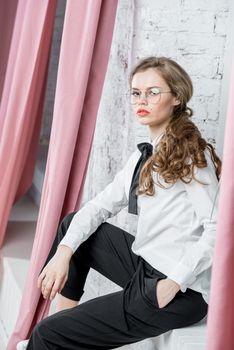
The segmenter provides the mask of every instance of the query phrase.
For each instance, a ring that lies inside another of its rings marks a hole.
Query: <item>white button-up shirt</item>
[[[189,288],[202,293],[204,300],[208,303],[209,297],[212,262],[216,232],[218,181],[215,174],[215,168],[207,148],[204,153],[207,161],[207,168],[195,168],[195,177],[206,185],[201,184],[194,180],[187,184],[179,180],[174,184],[167,184],[158,173],[152,172],[154,180],[158,176],[159,182],[168,188],[164,189],[155,184],[155,196],[138,195],[138,218],[137,231],[131,248],[134,253],[141,256],[151,265],[179,284],[182,292]],[[141,154],[138,149],[132,153],[123,169],[116,174],[112,182],[106,186],[104,190],[87,203],[74,215],[66,234],[60,243],[70,247],[74,252],[98,227],[102,223],[128,205],[128,198],[131,181],[135,166]],[[152,141],[148,140],[154,147],[154,152],[163,134],[161,134]]]

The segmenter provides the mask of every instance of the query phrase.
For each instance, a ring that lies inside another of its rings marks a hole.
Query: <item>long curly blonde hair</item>
[[[162,177],[165,182],[173,184],[179,179],[185,183],[190,183],[193,179],[201,183],[194,175],[194,169],[207,167],[207,162],[204,151],[208,149],[215,167],[216,175],[217,179],[220,180],[221,168],[222,162],[216,153],[214,147],[203,138],[198,128],[191,119],[194,111],[186,105],[191,98],[193,93],[193,87],[191,79],[187,73],[180,65],[170,58],[153,56],[142,59],[132,70],[129,77],[129,83],[131,87],[133,77],[137,72],[141,72],[154,67],[168,85],[172,93],[181,103],[175,106],[170,120],[157,146],[157,152],[154,152],[150,158],[146,162],[141,170],[139,178],[139,185],[137,190],[137,194],[154,195],[155,191],[154,181],[151,174],[155,172]],[[166,187],[159,181],[156,183],[161,187]]]

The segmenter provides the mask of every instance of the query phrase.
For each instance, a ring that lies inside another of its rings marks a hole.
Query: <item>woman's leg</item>
[[[95,298],[86,302],[82,303],[77,307],[59,312],[41,321],[34,329],[28,345],[27,350],[41,350],[45,349],[58,350],[84,350],[113,349],[128,344],[134,343],[147,338],[154,337],[173,329],[188,326],[201,320],[207,313],[207,306],[200,293],[187,289],[186,293],[178,293],[174,299],[167,305],[159,309],[155,292],[157,281],[165,276],[155,269],[147,268],[147,264],[141,260],[135,273],[125,286],[123,290]]]
[[[90,268],[90,266],[120,286],[124,287],[124,286],[136,270],[140,257],[135,255],[131,250],[131,246],[134,239],[132,235],[117,227],[108,223],[103,223],[98,228],[86,241],[82,243],[72,257],[70,262],[68,279],[58,298],[58,306],[59,310],[76,306],[84,291],[83,288]],[[55,253],[59,243],[65,235],[72,220],[72,219],[76,212],[72,212],[64,217],[64,218],[59,226],[52,248],[44,265],[45,266]]]
[[[207,306],[200,293],[187,289],[186,293],[178,292],[174,299],[163,308],[159,308],[156,295],[156,286],[158,280],[167,276],[148,265],[141,257],[132,254],[131,245],[134,238],[122,230],[108,223],[104,223],[84,242],[80,246],[74,255],[74,266],[80,267],[73,271],[74,275],[81,276],[81,279],[75,280],[69,279],[63,290],[64,295],[71,297],[75,294],[74,286],[78,287],[78,297],[83,291],[83,285],[80,281],[85,274],[85,266],[93,267],[107,277],[122,286],[123,290],[92,299],[68,310],[61,311],[43,320],[35,327],[29,342],[27,349],[76,350],[88,349],[92,350],[103,349],[113,349],[122,345],[136,342],[146,338],[156,336],[172,329],[188,326],[201,320],[207,313]]]
[[[60,294],[57,295],[56,305],[56,309],[57,311],[61,311],[67,309],[72,308],[79,305],[79,301],[72,300]]]

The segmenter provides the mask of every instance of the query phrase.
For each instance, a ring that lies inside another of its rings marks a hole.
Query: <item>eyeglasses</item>
[[[146,91],[145,95],[145,99],[146,97],[148,103],[156,104],[159,103],[161,96],[161,94],[165,93],[169,93],[171,92],[170,90],[166,91],[162,91],[158,88],[157,87],[153,87]],[[130,101],[131,104],[137,104],[139,103],[141,99],[142,93],[136,90],[132,89],[127,92],[127,96]]]

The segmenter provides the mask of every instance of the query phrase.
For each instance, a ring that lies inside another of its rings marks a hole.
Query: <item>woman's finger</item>
[[[41,286],[41,290],[44,290],[47,284],[51,278],[49,276],[45,275],[44,279],[42,281]]]
[[[62,289],[62,287],[61,287],[64,283],[64,279],[57,279],[54,284],[50,294],[50,300],[52,300],[55,296],[58,291]]]
[[[160,279],[156,285],[156,297],[158,301],[159,308],[165,307],[175,296],[175,292],[172,290],[168,289],[167,285],[168,281],[164,279],[161,280]]]
[[[40,288],[42,287],[42,282],[46,276],[46,272],[44,271],[42,271],[38,278],[37,283],[37,287]]]
[[[67,280],[67,276],[66,276],[63,281],[63,282],[58,291],[60,293],[62,289],[63,289],[65,284]]]
[[[46,299],[50,294],[52,288],[55,282],[56,281],[52,278],[48,280],[47,280],[45,284],[43,284],[43,289],[42,293],[44,298]]]

